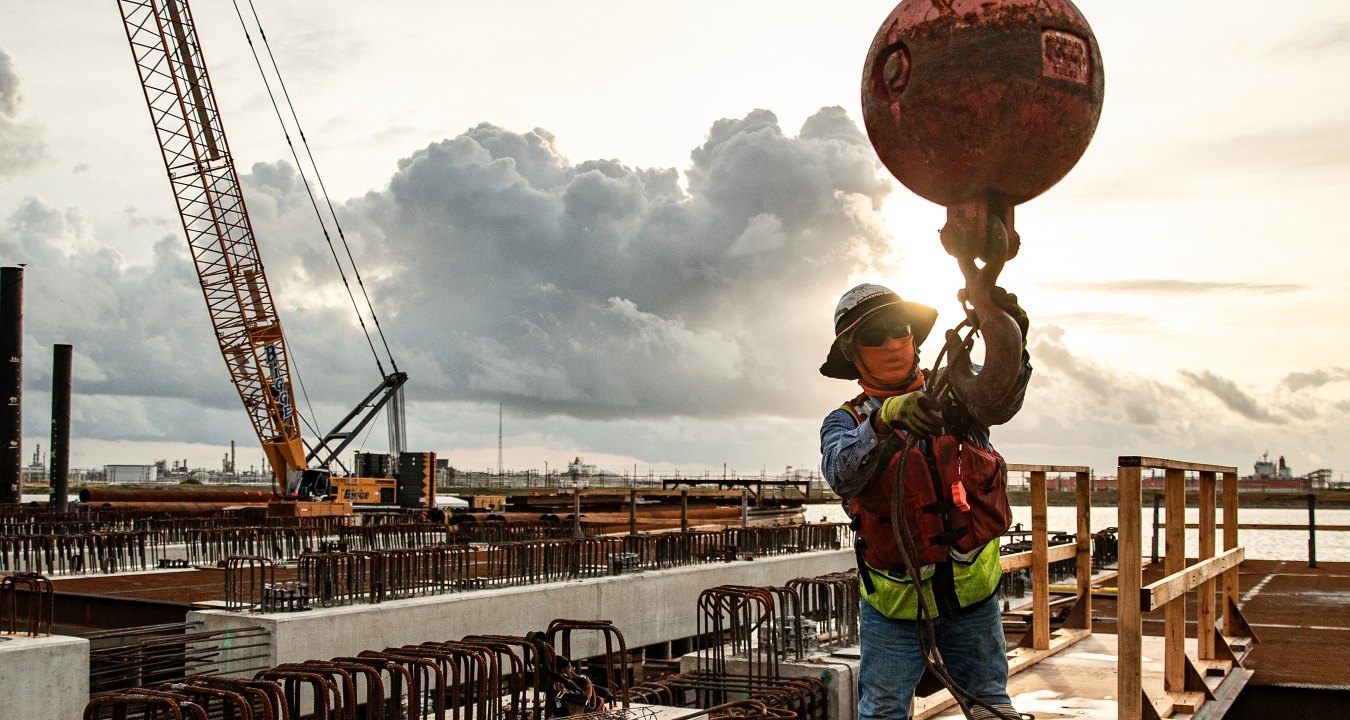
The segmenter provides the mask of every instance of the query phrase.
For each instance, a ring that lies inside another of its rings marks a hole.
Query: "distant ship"
[[[1279,490],[1306,491],[1327,489],[1333,472],[1329,469],[1320,469],[1301,476],[1294,476],[1292,470],[1287,464],[1284,456],[1279,456],[1277,462],[1272,462],[1267,451],[1254,463],[1254,474],[1239,479],[1240,488],[1250,490]]]

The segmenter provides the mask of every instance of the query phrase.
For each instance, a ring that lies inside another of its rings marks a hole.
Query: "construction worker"
[[[861,644],[858,711],[859,720],[892,720],[909,717],[914,691],[926,669],[952,685],[971,718],[1025,718],[1014,710],[1007,689],[1008,668],[997,591],[1001,574],[998,537],[1008,528],[1005,467],[989,442],[988,424],[1003,423],[1019,410],[1031,369],[1025,349],[1015,388],[993,407],[967,408],[948,390],[940,399],[927,395],[918,350],[938,316],[935,309],[905,300],[885,286],[863,283],[843,294],[834,312],[835,339],[820,372],[827,377],[857,381],[863,391],[825,417],[821,431],[822,475],[849,508],[858,537]],[[890,511],[894,485],[902,475],[903,511],[913,546],[898,545]],[[1013,296],[996,288],[995,303],[1019,322],[1025,346],[1026,318]],[[990,513],[982,508],[1002,501],[1001,511]],[[934,642],[941,655],[935,661],[927,651]],[[923,592],[916,592],[913,580],[917,573]]]

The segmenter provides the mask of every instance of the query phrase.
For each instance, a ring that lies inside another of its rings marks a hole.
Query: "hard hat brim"
[[[899,300],[895,302],[887,302],[868,309],[837,333],[824,363],[820,366],[819,371],[823,376],[839,379],[856,380],[861,377],[853,362],[846,358],[842,350],[843,338],[876,313],[888,308],[897,309],[910,325],[916,350],[930,333],[936,321],[938,311],[931,307],[915,302]]]

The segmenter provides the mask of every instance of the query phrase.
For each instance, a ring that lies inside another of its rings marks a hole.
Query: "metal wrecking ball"
[[[1077,162],[1093,137],[1100,114],[1104,91],[1103,67],[1096,39],[1085,18],[1069,0],[903,0],[884,20],[869,49],[862,79],[862,110],[867,133],[885,167],[915,194],[964,214],[978,212],[965,206],[982,204],[1006,226],[1010,237],[1009,258],[1016,254],[1018,242],[1011,221],[1011,206],[1030,200],[1056,184]]]
[[[976,413],[997,403],[1015,380],[1025,340],[1014,320],[994,303],[991,294],[1005,262],[1017,254],[1021,241],[1014,227],[1014,207],[1045,192],[1068,173],[1085,152],[1099,121],[1104,93],[1103,67],[1096,39],[1085,18],[1069,0],[903,0],[886,17],[868,49],[861,85],[863,119],[870,139],[883,164],[901,183],[922,197],[947,208],[947,222],[940,233],[943,246],[957,261],[967,282],[963,295],[985,344],[984,368],[974,369],[967,348],[953,357],[951,387]]]

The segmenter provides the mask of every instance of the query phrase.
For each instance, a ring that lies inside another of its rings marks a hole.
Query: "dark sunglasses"
[[[875,347],[882,345],[890,338],[903,338],[911,335],[911,326],[898,313],[890,312],[883,312],[867,320],[852,333],[852,341],[856,346]]]

